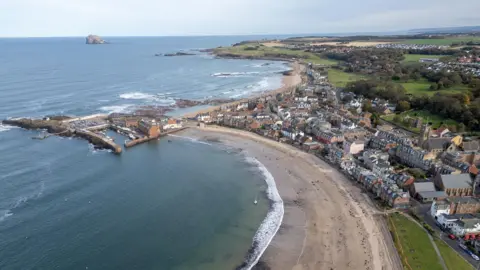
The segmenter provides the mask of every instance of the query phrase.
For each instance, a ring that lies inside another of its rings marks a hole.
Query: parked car
[[[457,239],[456,238],[456,236],[452,234],[449,234],[448,237],[453,240]]]
[[[459,244],[459,247],[463,250],[468,252],[469,251],[467,247],[468,246],[466,246],[463,244]]]
[[[477,261],[480,261],[480,258],[476,255],[472,253],[470,254],[473,259]]]

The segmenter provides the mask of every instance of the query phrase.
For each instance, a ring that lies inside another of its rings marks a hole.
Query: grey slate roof
[[[464,151],[476,151],[480,150],[480,145],[478,141],[465,141],[467,142],[463,142],[463,146]]]
[[[418,195],[422,198],[444,198],[449,196],[443,191],[424,191],[422,192],[418,192]]]
[[[415,182],[414,184],[415,192],[419,193],[421,192],[436,191],[435,187],[433,182]]]
[[[471,179],[469,174],[451,174],[447,175],[441,175],[441,179],[443,183],[443,185],[445,189],[450,188],[467,188],[471,187],[472,179]]]
[[[425,148],[436,149],[444,149],[445,144],[449,141],[448,139],[444,138],[431,138],[426,141],[424,146]]]

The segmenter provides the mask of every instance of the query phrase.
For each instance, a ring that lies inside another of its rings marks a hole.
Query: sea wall
[[[112,141],[107,140],[107,139],[87,130],[76,130],[74,135],[84,138],[97,147],[111,150],[116,154],[120,154],[122,151],[122,147],[116,144]]]

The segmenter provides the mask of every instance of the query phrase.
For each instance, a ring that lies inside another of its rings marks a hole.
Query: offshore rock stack
[[[86,44],[106,44],[107,42],[98,36],[96,35],[90,35],[86,37]]]

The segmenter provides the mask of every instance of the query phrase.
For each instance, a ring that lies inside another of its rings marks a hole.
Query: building
[[[179,120],[174,119],[170,118],[164,126],[163,124],[163,128],[164,130],[173,129],[181,128],[182,126],[182,122]]]
[[[343,142],[343,146],[345,154],[352,154],[354,155],[359,153],[364,150],[365,143],[362,141],[358,140],[354,141],[350,140],[346,140]]]
[[[369,147],[372,148],[382,150],[388,150],[392,148],[396,147],[397,143],[395,141],[375,136],[370,139],[368,143]]]
[[[325,144],[330,144],[338,142],[343,142],[344,138],[343,133],[335,130],[330,130],[326,131],[321,131],[316,134],[316,139],[321,142]]]
[[[424,124],[421,129],[420,134],[418,140],[418,146],[422,147],[427,140],[431,137],[432,132],[430,127],[428,124]]]
[[[434,201],[431,206],[430,211],[432,217],[436,217],[442,213],[451,215],[456,214],[472,214],[480,212],[480,202],[478,199],[471,197],[450,197],[448,198]]]
[[[447,138],[430,138],[425,141],[424,141],[423,145],[418,145],[420,146],[424,149],[437,155],[442,152],[447,148],[449,143],[449,139]]]
[[[418,192],[417,195],[417,199],[423,203],[429,203],[438,200],[444,199],[448,197],[448,195],[443,191],[424,191],[422,192]]]
[[[430,208],[430,214],[434,219],[438,219],[439,216],[443,214],[451,215],[451,204],[448,200],[444,199],[440,200],[434,200]]]
[[[452,233],[457,236],[460,237],[460,236],[465,237],[466,240],[471,238],[475,239],[478,234],[479,236],[480,232],[480,217],[476,216],[471,216],[473,217],[468,217],[455,221],[451,229]]]
[[[387,162],[389,158],[389,155],[380,151],[376,151],[369,150],[365,151],[364,150],[362,157],[366,168],[370,169],[371,171],[373,168],[375,163],[376,163],[380,160],[386,161]]]
[[[138,126],[139,130],[147,136],[150,137],[157,137],[160,135],[160,131],[161,132],[159,123],[154,120],[149,120],[143,119],[139,121],[139,125]]]
[[[137,128],[139,125],[139,119],[135,118],[125,118],[124,122],[124,126],[128,128],[135,127],[133,128]]]
[[[437,222],[445,228],[452,229],[455,225],[456,222],[460,220],[468,220],[475,219],[480,217],[480,215],[476,214],[455,214],[451,215],[447,214],[440,214],[437,218]]]
[[[473,192],[473,188],[472,181],[469,174],[439,174],[434,177],[434,181],[435,185],[438,189],[446,192],[448,196],[453,197],[459,197],[472,196]]]
[[[410,194],[412,197],[416,197],[419,192],[429,192],[436,191],[435,187],[433,182],[416,182],[412,184],[410,190]]]
[[[403,163],[411,167],[419,168],[423,170],[428,171],[430,168],[434,158],[435,158],[435,155],[423,150],[406,145],[398,145],[395,152],[395,156]]]

